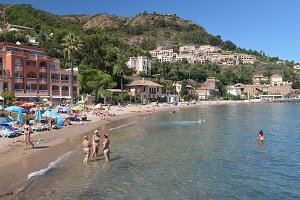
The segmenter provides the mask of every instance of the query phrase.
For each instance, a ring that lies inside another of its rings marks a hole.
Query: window
[[[50,70],[55,70],[55,64],[51,63],[50,66]]]
[[[22,66],[22,63],[21,59],[17,58],[16,58],[14,62],[14,66]]]

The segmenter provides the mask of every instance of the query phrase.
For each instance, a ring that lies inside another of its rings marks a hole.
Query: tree
[[[80,40],[79,37],[72,33],[67,34],[63,39],[62,47],[64,48],[63,51],[65,59],[67,59],[71,64],[71,104],[75,103],[74,102],[74,93],[73,89],[74,75],[74,70],[73,66],[74,64],[74,60],[75,60],[77,55],[81,50],[83,45],[82,45]]]
[[[110,88],[112,88],[116,86],[116,84],[113,80],[111,76],[107,74],[100,70],[88,68],[84,70],[83,70],[80,77],[80,83],[83,91],[88,91],[86,90],[93,91],[94,91],[95,95],[95,100],[97,103],[98,99],[98,94],[100,89],[104,90]]]
[[[119,76],[120,76],[121,88],[121,102],[123,105],[123,78],[124,74],[128,71],[128,67],[126,63],[126,59],[124,55],[119,54],[118,57],[117,63],[114,67],[113,70],[113,74]]]
[[[180,96],[183,97],[186,95],[187,95],[187,88],[186,90],[187,81],[185,80],[183,80],[181,84]]]
[[[11,105],[12,103],[12,102],[16,101],[17,98],[15,97],[14,93],[9,90],[6,88],[5,88],[3,92],[3,96],[4,102],[6,105]]]

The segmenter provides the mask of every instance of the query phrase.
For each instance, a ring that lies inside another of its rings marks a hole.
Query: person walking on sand
[[[109,146],[110,142],[108,138],[108,134],[105,134],[104,136],[105,138],[103,142],[103,150],[105,159],[108,163],[110,160],[110,155],[109,157],[110,151],[110,150]]]
[[[93,135],[92,138],[93,148],[93,152],[92,156],[93,158],[96,154],[96,157],[98,157],[98,154],[100,142],[100,138],[98,130],[95,130]]]
[[[260,130],[258,135],[258,139],[259,141],[263,141],[264,139],[264,135],[262,130]]]
[[[83,146],[83,151],[85,155],[85,157],[83,161],[85,163],[87,163],[89,159],[90,153],[90,148],[91,144],[89,140],[88,141],[88,136],[84,136],[84,138],[82,142]]]
[[[24,134],[24,138],[25,146],[24,150],[27,150],[27,145],[29,142],[32,146],[32,148],[34,148],[34,144],[31,142],[30,138],[30,134],[31,128],[29,123],[29,119],[28,121],[27,119],[23,127]]]

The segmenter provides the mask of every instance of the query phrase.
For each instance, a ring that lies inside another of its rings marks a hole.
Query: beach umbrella
[[[40,108],[37,108],[36,112],[35,119],[39,121],[42,119],[42,114]]]
[[[46,102],[49,100],[46,98],[45,98],[41,101]]]
[[[25,122],[25,120],[23,116],[22,110],[20,109],[19,108],[17,119],[18,122],[23,123]]]
[[[84,108],[80,106],[74,106],[73,105],[72,110],[77,111],[82,111]]]
[[[18,112],[19,109],[20,111],[21,107],[17,106],[10,106],[6,108],[3,110],[10,112]]]
[[[42,116],[44,117],[48,117],[52,118],[56,116],[58,114],[52,111],[47,111],[43,113]]]
[[[25,102],[18,101],[15,101],[11,104],[16,105],[21,105]]]
[[[23,103],[23,104],[19,106],[24,107],[26,107],[27,108],[32,106],[32,104],[28,103]]]
[[[56,118],[56,124],[58,127],[63,126],[64,126],[63,118],[59,115],[58,114],[52,118]]]

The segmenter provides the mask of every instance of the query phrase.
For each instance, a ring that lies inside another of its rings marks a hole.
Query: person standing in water
[[[93,158],[96,154],[96,157],[98,157],[98,154],[100,142],[100,138],[98,130],[95,130],[92,138],[93,144],[93,152],[92,156]]]
[[[259,141],[263,141],[264,139],[264,135],[262,130],[260,130],[258,135],[258,139]]]
[[[103,150],[105,159],[108,163],[110,160],[110,155],[109,157],[110,151],[110,150],[109,146],[110,142],[108,138],[108,134],[104,134],[105,140],[104,138],[103,145]]]
[[[83,150],[85,155],[85,157],[83,161],[85,163],[87,163],[89,159],[90,153],[90,148],[91,144],[89,140],[88,141],[88,136],[84,136],[84,138],[82,142],[83,146]]]
[[[27,145],[29,142],[32,146],[32,148],[34,148],[34,144],[31,142],[30,137],[30,133],[31,129],[30,125],[29,120],[26,120],[26,121],[23,127],[24,133],[24,138],[25,146],[24,150],[27,150]]]

